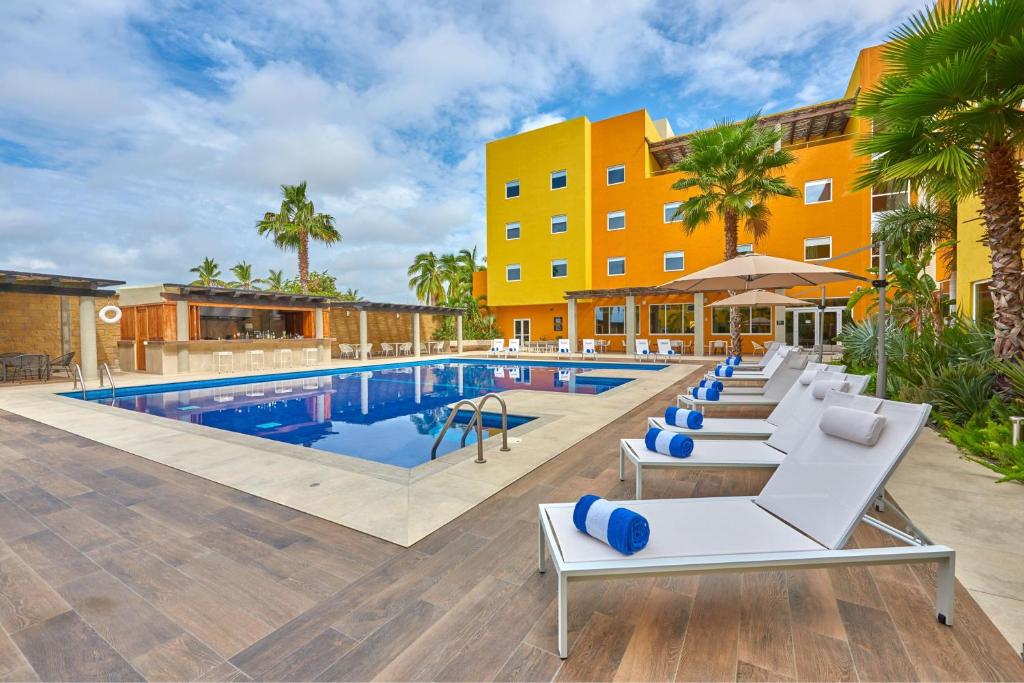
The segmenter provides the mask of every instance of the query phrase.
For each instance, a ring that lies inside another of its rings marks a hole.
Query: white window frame
[[[696,330],[696,318],[695,304],[691,303],[661,303],[648,305],[648,326],[649,334],[654,335],[694,335]],[[681,332],[674,332],[654,331],[651,324],[651,316],[655,310],[660,309],[665,312],[670,307],[676,307],[680,307],[681,316],[680,320],[682,328]],[[687,332],[687,314],[694,327],[694,331]]]
[[[909,207],[911,198],[910,185],[908,180],[905,189],[893,192],[876,192],[876,186],[870,187],[870,202],[869,207],[871,211],[871,218],[873,226],[877,219],[876,216],[888,210],[884,209],[879,211],[874,211],[874,199],[877,197],[889,197],[905,195],[907,204]]]
[[[681,250],[669,251],[663,253],[663,266],[664,272],[679,272],[685,270],[685,251]],[[682,266],[679,268],[669,268],[667,263],[670,256],[673,258],[680,258],[682,261]]]
[[[514,221],[505,224],[505,237],[506,241],[511,241],[520,239],[521,235],[521,225],[519,221]],[[516,237],[509,237],[509,230],[514,226],[518,233]]]
[[[515,199],[521,197],[521,187],[519,179],[514,179],[505,182],[505,199]],[[510,197],[509,194],[509,188],[514,184],[517,189],[517,195]]]
[[[832,258],[832,236],[823,236],[819,237],[804,238],[804,261],[825,261]],[[827,243],[829,250],[829,256],[817,258],[807,258],[807,251],[808,247],[821,246]]]
[[[833,179],[831,178],[825,178],[807,181],[804,184],[804,195],[805,205],[812,205],[824,203],[832,203],[834,196],[834,188]],[[827,200],[813,201],[808,201],[808,194],[807,192],[808,186],[821,183],[827,183],[829,187],[829,197]]]
[[[609,257],[607,260],[607,267],[606,271],[608,276],[613,277],[617,277],[626,275],[626,256],[618,256],[616,257]],[[622,273],[611,273],[611,264],[617,261],[622,261]]]
[[[611,166],[607,167],[606,172],[606,185],[609,186],[624,184],[626,179],[626,170],[624,164],[618,164]],[[611,172],[618,169],[622,169],[622,180],[615,182],[611,182],[609,177]]]
[[[625,336],[626,332],[625,305],[606,305],[604,306],[594,306],[594,332],[595,336],[603,336],[621,337]],[[612,323],[611,316],[612,309],[623,309],[623,333],[605,332],[598,331],[598,309],[607,309],[608,313],[608,323],[610,328]],[[641,330],[642,319],[641,306],[637,305],[634,309],[635,313],[636,333],[638,337],[642,335]]]
[[[677,209],[681,206],[682,202],[666,202],[663,206],[663,223],[666,224],[677,223],[682,222],[682,216],[673,220],[669,220],[669,207],[672,208],[673,215]]]
[[[506,273],[506,282],[522,282],[522,271],[521,264],[515,263],[517,264],[507,264],[505,269]],[[517,269],[519,277],[516,279],[510,279],[509,275],[512,268]]]
[[[762,336],[771,335],[774,328],[775,318],[775,307],[768,305],[749,305],[737,307],[748,309],[747,324],[746,331],[741,330],[741,336]],[[753,320],[753,308],[764,308],[769,310],[769,329],[765,332],[752,332]],[[711,335],[718,335],[729,334],[728,329],[724,332],[715,332],[715,324],[714,313],[716,309],[725,309],[727,310],[732,307],[725,306],[711,305],[712,310],[710,323]]]
[[[984,285],[992,283],[992,278],[987,279],[978,280],[971,283],[971,304],[972,302],[971,319],[977,323],[978,317],[978,289],[979,285]]]
[[[606,218],[606,227],[608,231],[618,231],[626,229],[626,214],[625,210],[619,210],[617,211],[612,211],[607,213]],[[611,221],[614,216],[616,218],[621,217],[623,222],[622,227],[615,228],[611,227]]]
[[[560,279],[568,277],[568,263],[567,259],[553,259],[551,262],[551,277],[554,279]],[[557,264],[561,264],[565,266],[565,275],[554,275],[554,269]]]
[[[550,176],[549,189],[552,191],[554,191],[566,189],[567,185],[567,172],[566,168],[561,170],[551,172]],[[560,175],[565,178],[565,184],[561,187],[553,187],[555,179]]]
[[[753,252],[753,245],[754,244],[750,243],[737,244],[737,254],[744,254]]]
[[[566,214],[558,214],[556,215],[552,215],[550,221],[550,230],[551,234],[566,234],[568,231],[568,219]],[[565,219],[559,222],[564,222],[565,229],[560,231],[556,231],[555,228],[556,219]]]

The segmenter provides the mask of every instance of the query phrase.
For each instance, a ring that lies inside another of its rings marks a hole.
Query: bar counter
[[[208,372],[226,371],[286,369],[321,363],[330,359],[334,338],[283,338],[279,339],[238,339],[178,341],[156,340],[143,340],[146,373],[165,375],[189,372]],[[137,366],[137,342],[130,340],[118,341],[119,360],[121,369],[134,371]]]

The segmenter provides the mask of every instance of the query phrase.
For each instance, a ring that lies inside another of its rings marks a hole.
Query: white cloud
[[[541,128],[561,122],[566,120],[564,116],[554,113],[542,113],[524,118],[519,128],[520,133],[529,131]]]

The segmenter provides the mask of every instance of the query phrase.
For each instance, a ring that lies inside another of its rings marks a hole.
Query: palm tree
[[[283,199],[278,213],[267,212],[257,224],[259,235],[272,237],[276,246],[285,250],[296,249],[298,257],[298,273],[302,291],[308,293],[309,283],[309,258],[308,253],[310,240],[330,245],[341,241],[342,237],[335,227],[334,218],[328,214],[316,212],[313,202],[306,197],[307,183],[303,181],[297,185],[281,185]]]
[[[444,297],[445,289],[440,261],[433,251],[417,254],[412,265],[407,270],[409,288],[413,289],[418,299],[429,305],[433,305]]]
[[[254,281],[252,265],[243,260],[230,269],[231,273],[235,276],[236,280],[230,285],[242,289],[253,289]]]
[[[270,269],[267,278],[261,278],[254,281],[260,284],[266,285],[268,290],[275,291],[283,291],[286,285],[283,270],[278,270]]]
[[[770,211],[766,202],[773,197],[796,197],[798,193],[781,174],[784,168],[796,159],[790,151],[775,148],[783,134],[774,128],[759,125],[758,116],[754,115],[738,123],[724,122],[690,135],[687,141],[687,155],[671,169],[683,174],[683,178],[673,184],[673,189],[698,191],[680,204],[673,218],[681,219],[682,229],[688,236],[701,226],[709,224],[717,217],[723,221],[725,242],[724,259],[736,258],[741,223],[757,242],[768,233]],[[733,349],[738,352],[741,348],[739,308],[730,309],[730,329]]]
[[[894,32],[883,54],[887,75],[872,89],[860,96],[855,114],[873,120],[875,133],[858,141],[856,151],[872,157],[856,183],[858,189],[891,181],[908,181],[950,201],[980,193],[986,240],[991,252],[992,280],[989,286],[994,306],[995,353],[1000,359],[1024,358],[1024,263],[1022,257],[1021,151],[1024,146],[1024,115],[1019,106],[1024,97],[1024,4],[1017,0],[959,0],[954,3],[939,3],[929,12],[919,12]]]
[[[215,260],[209,257],[205,257],[203,261],[199,266],[191,268],[189,272],[196,274],[196,279],[190,284],[194,285],[210,287],[224,285],[220,279],[221,273],[219,266]]]
[[[439,260],[440,277],[445,282],[444,295],[444,300],[449,303],[461,298],[467,290],[467,281],[471,283],[472,274],[466,272],[465,265],[458,255],[449,253],[441,256]]]
[[[348,288],[343,292],[339,293],[338,299],[342,301],[360,301],[365,300],[359,293],[358,289],[352,288]]]
[[[876,241],[884,243],[886,255],[896,261],[907,259],[919,259],[934,249],[938,249],[939,257],[950,271],[955,270],[957,216],[956,205],[949,202],[930,199],[922,203],[884,212],[879,215],[875,236]]]

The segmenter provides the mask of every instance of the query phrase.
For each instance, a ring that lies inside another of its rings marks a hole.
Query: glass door
[[[790,309],[791,320],[787,328],[787,335],[791,344],[810,349],[814,347],[816,340],[816,320],[817,310],[809,308],[807,309]],[[824,345],[833,345],[837,343],[838,336],[842,329],[843,314],[845,309],[841,307],[828,307],[823,314],[823,325],[822,336]]]
[[[807,348],[813,347],[815,343],[815,311],[811,310],[798,310],[793,312],[795,318],[793,328],[793,338],[790,342],[794,345]]]
[[[519,340],[521,345],[524,345],[530,342],[530,319],[514,319],[514,334],[513,336]]]

